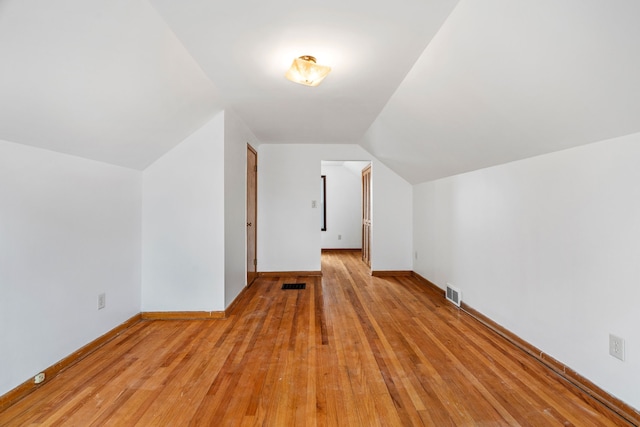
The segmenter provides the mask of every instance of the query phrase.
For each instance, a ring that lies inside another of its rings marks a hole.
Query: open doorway
[[[371,165],[371,161],[321,161],[321,174],[324,178],[319,177],[322,193],[321,203],[322,221],[319,225],[321,229],[321,250],[342,250],[363,251],[363,243],[369,243],[370,239],[365,241],[363,233],[363,190],[362,171]]]

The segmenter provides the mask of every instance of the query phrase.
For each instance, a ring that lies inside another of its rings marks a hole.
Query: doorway
[[[363,249],[362,220],[363,216],[362,189],[362,170],[371,164],[371,160],[349,160],[333,161],[321,161],[321,177],[319,177],[320,190],[321,244],[322,251],[358,251],[358,257]]]

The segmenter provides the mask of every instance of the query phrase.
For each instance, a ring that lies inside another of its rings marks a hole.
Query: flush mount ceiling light
[[[309,86],[318,86],[331,70],[330,66],[317,65],[315,57],[307,55],[294,59],[290,68],[285,75],[286,78],[294,82]]]

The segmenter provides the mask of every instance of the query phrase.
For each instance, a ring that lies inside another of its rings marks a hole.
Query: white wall
[[[258,270],[262,272],[275,271],[320,271],[321,236],[319,231],[320,211],[312,208],[312,200],[318,201],[320,197],[321,160],[372,160],[373,212],[372,263],[373,270],[411,270],[412,187],[405,181],[356,144],[264,144],[259,148],[258,191]]]
[[[634,407],[640,408],[640,335],[637,330],[640,322],[640,166],[640,134],[628,136],[414,186],[414,242],[418,257],[414,265],[415,271],[442,287],[448,282],[460,288],[465,302]],[[608,336],[610,332],[626,339],[626,361],[622,362],[608,355]]]
[[[225,255],[225,206],[224,202],[225,194],[224,180],[225,174],[224,112],[218,114],[208,123],[150,166],[143,172],[142,281],[142,311],[224,311]]]
[[[136,314],[140,311],[140,261],[141,172],[4,141],[0,141],[0,396]],[[97,299],[99,293],[106,293],[106,308],[97,311]]]
[[[232,303],[246,285],[246,182],[247,144],[251,144],[255,149],[258,145],[258,141],[252,133],[236,114],[230,110],[226,110],[224,121],[224,138],[225,144],[224,161],[225,179],[224,183],[225,229],[225,307]]]
[[[373,249],[371,254],[372,262],[372,270],[376,271],[393,270],[412,270],[412,225],[413,217],[412,186],[405,180],[379,161],[375,161],[372,166],[372,202],[373,206],[372,219],[373,223],[372,240]]]
[[[362,224],[361,171],[369,162],[323,162],[321,168],[321,174],[326,176],[326,217],[327,231],[321,231],[321,249],[360,249],[362,245]]]

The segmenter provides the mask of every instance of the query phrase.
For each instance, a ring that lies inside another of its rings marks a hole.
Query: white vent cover
[[[455,288],[448,283],[447,282],[446,293],[446,299],[448,300],[457,306],[460,307],[461,302],[462,298],[460,289]]]

